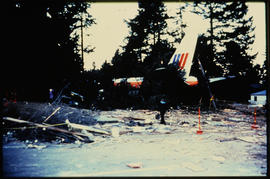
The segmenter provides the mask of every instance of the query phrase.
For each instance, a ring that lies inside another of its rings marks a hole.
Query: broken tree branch
[[[64,133],[69,134],[76,137],[77,138],[82,141],[86,141],[83,137],[89,137],[86,135],[78,132],[74,132],[68,131],[64,129],[59,128],[51,126],[47,124],[40,124],[32,122],[21,120],[9,117],[3,117],[4,120],[6,120],[19,123],[23,123],[36,126],[39,127],[44,128],[58,132],[60,132]]]

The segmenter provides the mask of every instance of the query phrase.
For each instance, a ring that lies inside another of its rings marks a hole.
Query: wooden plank
[[[126,117],[121,118],[124,120],[137,120],[142,121],[147,120],[142,118]]]
[[[57,109],[53,111],[54,112],[50,114],[43,122],[44,123],[48,120],[59,110],[60,110],[61,107],[58,107]]]
[[[92,133],[96,133],[100,134],[111,135],[111,133],[103,129],[95,128],[96,127],[87,126],[79,124],[71,123],[67,120],[66,122],[67,124],[68,125],[72,128],[83,130],[85,130]]]
[[[19,123],[28,123],[28,124],[31,122],[27,121],[21,120],[9,117],[3,117],[4,120],[6,120]]]

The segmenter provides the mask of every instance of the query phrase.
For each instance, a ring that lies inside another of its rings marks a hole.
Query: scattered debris
[[[208,122],[209,121],[214,121],[219,122],[225,119],[222,119],[224,118],[219,117],[207,117]]]
[[[42,145],[29,144],[28,143],[27,148],[35,148],[39,150],[40,150],[47,147],[48,146]]]
[[[257,143],[259,140],[256,138],[252,136],[244,136],[242,137],[238,137],[238,141],[239,140],[250,143]]]
[[[80,132],[83,134],[85,134],[88,138],[90,140],[94,141],[94,135],[93,134],[88,132],[88,131],[84,129]]]
[[[219,139],[220,142],[224,142],[238,140],[238,138],[236,137],[232,137],[234,138],[225,138]]]
[[[231,117],[229,118],[225,118],[226,121],[239,122],[247,122],[249,121],[242,118]]]
[[[145,124],[140,122],[136,122],[132,120],[129,121],[125,124],[131,127],[134,126],[144,126]]]
[[[142,163],[140,162],[136,162],[138,163],[131,163],[127,164],[128,167],[136,169],[141,168],[142,168]]]
[[[150,119],[137,118],[131,117],[124,117],[121,119],[127,122],[129,122],[129,126],[137,126],[137,125],[141,126],[152,124],[152,120]]]
[[[97,122],[97,123],[102,124],[102,125],[108,123],[118,123],[119,121],[119,120],[115,118],[111,118],[106,116],[98,116],[97,118],[96,116]]]
[[[244,136],[242,137],[238,137],[226,138],[220,139],[219,138],[220,142],[225,142],[239,140],[245,142],[252,143],[256,143],[260,141],[256,138],[251,136]]]
[[[124,110],[118,109],[111,111],[93,111],[86,109],[75,108],[59,102],[59,104],[17,102],[16,105],[18,117],[11,118],[6,116],[2,122],[4,129],[7,133],[5,134],[5,140],[12,133],[14,138],[18,137],[23,140],[29,139],[33,141],[37,140],[46,141],[73,142],[91,142],[96,141],[95,138],[102,137],[107,137],[111,136],[117,138],[124,134],[133,133],[144,133],[171,134],[176,130],[187,131],[185,130],[195,132],[198,125],[197,117],[198,117],[197,109],[195,108],[190,111],[187,109],[180,109],[174,110],[172,109],[167,113],[168,125],[159,125],[159,120],[154,119],[158,115],[158,111],[146,110]],[[245,125],[253,119],[253,115],[249,116],[238,111],[235,106],[235,109],[227,108],[218,112],[220,113],[211,113],[203,111],[201,114],[202,119],[201,123],[207,133],[221,132],[224,130],[233,130],[237,129],[239,125]],[[257,142],[250,138],[244,138],[237,136],[238,137],[231,138],[217,139],[221,142],[231,141],[236,140],[248,142]],[[265,121],[263,116],[257,120],[262,128]]]
[[[155,120],[155,115],[159,112],[147,110],[132,110],[92,111],[87,109],[73,108],[67,105],[25,103],[18,108],[19,116],[15,117],[3,117],[2,124],[4,131],[4,141],[10,145],[17,145],[18,136],[24,136],[21,148],[32,149],[27,152],[48,152],[50,156],[51,149],[56,146],[50,147],[49,143],[44,144],[44,139],[53,143],[51,144],[68,143],[75,143],[70,145],[75,148],[72,152],[86,152],[96,150],[96,154],[105,151],[106,155],[99,155],[96,161],[100,162],[103,156],[107,163],[110,159],[106,156],[112,155],[111,150],[122,151],[126,151],[125,156],[133,155],[132,158],[125,159],[123,165],[119,167],[126,172],[135,173],[142,170],[155,172],[160,169],[166,170],[171,159],[176,165],[176,170],[181,166],[180,172],[186,172],[198,175],[209,169],[206,165],[209,162],[222,168],[219,164],[226,166],[232,165],[235,158],[245,156],[246,154],[239,156],[233,151],[236,149],[248,153],[248,149],[255,148],[253,153],[259,152],[256,147],[267,148],[265,125],[266,120],[262,116],[258,120],[261,128],[255,131],[250,128],[250,126],[253,116],[246,115],[236,110],[226,109],[226,113],[222,110],[217,113],[205,112],[201,113],[204,134],[200,138],[195,134],[198,127],[198,116],[197,112],[191,112],[185,109],[172,110],[167,113],[168,125],[160,125],[159,120]],[[166,157],[165,165],[157,166],[161,164],[155,163],[155,155],[161,162]],[[109,168],[107,174],[120,172],[115,170],[115,166],[113,166],[113,172]],[[195,150],[202,151],[203,157],[199,156],[193,154],[200,154]],[[150,145],[156,149],[147,151]],[[143,164],[136,161],[144,158]],[[87,146],[86,142],[96,142]],[[67,145],[60,145],[55,148],[61,148]],[[266,158],[264,154],[258,161]],[[159,156],[163,151],[166,155]],[[110,137],[115,137],[111,140],[106,140]],[[76,150],[80,147],[86,150]],[[135,145],[140,147],[133,150]],[[86,170],[92,172],[97,171],[96,167],[93,171]],[[149,169],[146,164],[153,167]],[[216,151],[210,147],[215,147]],[[206,163],[204,160],[207,155]],[[71,152],[68,146],[68,152]],[[222,147],[219,147],[219,142]],[[79,155],[83,157],[86,155]],[[105,173],[100,172],[101,175]]]
[[[189,122],[185,121],[183,121],[178,124],[181,125],[184,127],[185,127],[189,126]]]
[[[138,120],[141,121],[146,119],[137,118],[131,117],[123,117],[123,120]]]

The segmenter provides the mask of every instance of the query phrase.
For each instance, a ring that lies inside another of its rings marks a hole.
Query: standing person
[[[164,116],[168,108],[168,105],[166,99],[163,97],[162,97],[159,103],[159,108],[161,119],[160,124],[162,124],[166,125],[166,124]]]
[[[53,89],[49,89],[49,97],[50,103],[52,103],[54,98],[53,92],[54,90]]]

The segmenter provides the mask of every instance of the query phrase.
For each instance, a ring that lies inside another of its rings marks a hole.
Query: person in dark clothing
[[[54,98],[53,92],[55,91],[53,89],[49,89],[49,102],[52,103]]]
[[[165,119],[164,116],[168,108],[168,105],[166,100],[164,99],[166,98],[162,98],[159,103],[159,108],[161,119],[160,124],[162,124],[166,125]]]

